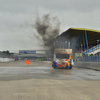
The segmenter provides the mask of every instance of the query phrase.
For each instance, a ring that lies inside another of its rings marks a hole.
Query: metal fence
[[[100,62],[100,56],[84,56],[82,57],[74,58],[75,61],[80,61],[93,62]]]

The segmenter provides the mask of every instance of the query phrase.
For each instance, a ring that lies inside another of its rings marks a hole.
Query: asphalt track
[[[30,65],[28,65],[24,62],[26,61],[13,61],[15,62],[0,63],[0,100],[62,100],[100,100],[100,71],[96,70],[83,68],[79,67],[74,67],[70,70],[71,69],[55,69],[52,67],[51,66],[51,62],[49,62],[43,61],[45,62],[39,61],[30,61]]]

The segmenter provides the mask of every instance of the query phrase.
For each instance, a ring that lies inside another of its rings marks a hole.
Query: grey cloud
[[[1,33],[4,33],[0,35],[1,36],[0,39],[1,37],[0,42],[0,50],[16,50],[23,49],[21,50],[28,49],[39,49],[39,46],[38,45],[39,43],[35,38],[33,42],[29,37],[29,33],[28,35],[27,32],[25,34],[22,30],[18,30],[18,28],[16,32],[16,30],[8,31],[4,30],[6,31],[1,31]],[[30,37],[32,34],[33,33],[30,33]]]
[[[38,43],[39,45],[39,43],[35,37],[34,38],[33,33],[36,34],[38,34],[28,26],[34,24],[36,17],[36,15],[39,11],[39,15],[42,16],[44,14],[50,13],[51,11],[51,15],[56,16],[60,20],[61,24],[61,29],[60,33],[61,33],[71,27],[77,27],[95,29],[100,30],[100,20],[99,22],[100,14],[99,15],[100,7],[100,0],[49,0],[51,1],[43,0],[0,0],[0,40],[0,50],[3,49],[32,49],[39,48]],[[32,41],[33,40],[35,41]]]
[[[0,13],[0,26],[3,28],[12,28],[10,29],[15,28],[19,28],[20,25],[27,21],[28,21],[30,15],[21,13],[19,14],[5,13]]]
[[[96,9],[100,9],[100,0],[49,0],[51,1],[43,0],[4,0],[6,1],[2,0],[1,1],[0,6],[0,10],[3,11],[9,11],[14,13],[27,12],[27,13],[32,11],[34,8],[38,7],[51,10],[56,10],[60,11],[64,10],[62,11],[72,10],[76,10],[80,12],[90,12]]]

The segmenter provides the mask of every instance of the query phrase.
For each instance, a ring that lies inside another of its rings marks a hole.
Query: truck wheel
[[[72,68],[72,64],[70,68],[71,70]]]

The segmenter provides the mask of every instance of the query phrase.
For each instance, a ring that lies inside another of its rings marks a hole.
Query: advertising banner
[[[26,54],[36,54],[36,51],[30,50],[19,50],[19,53]]]

